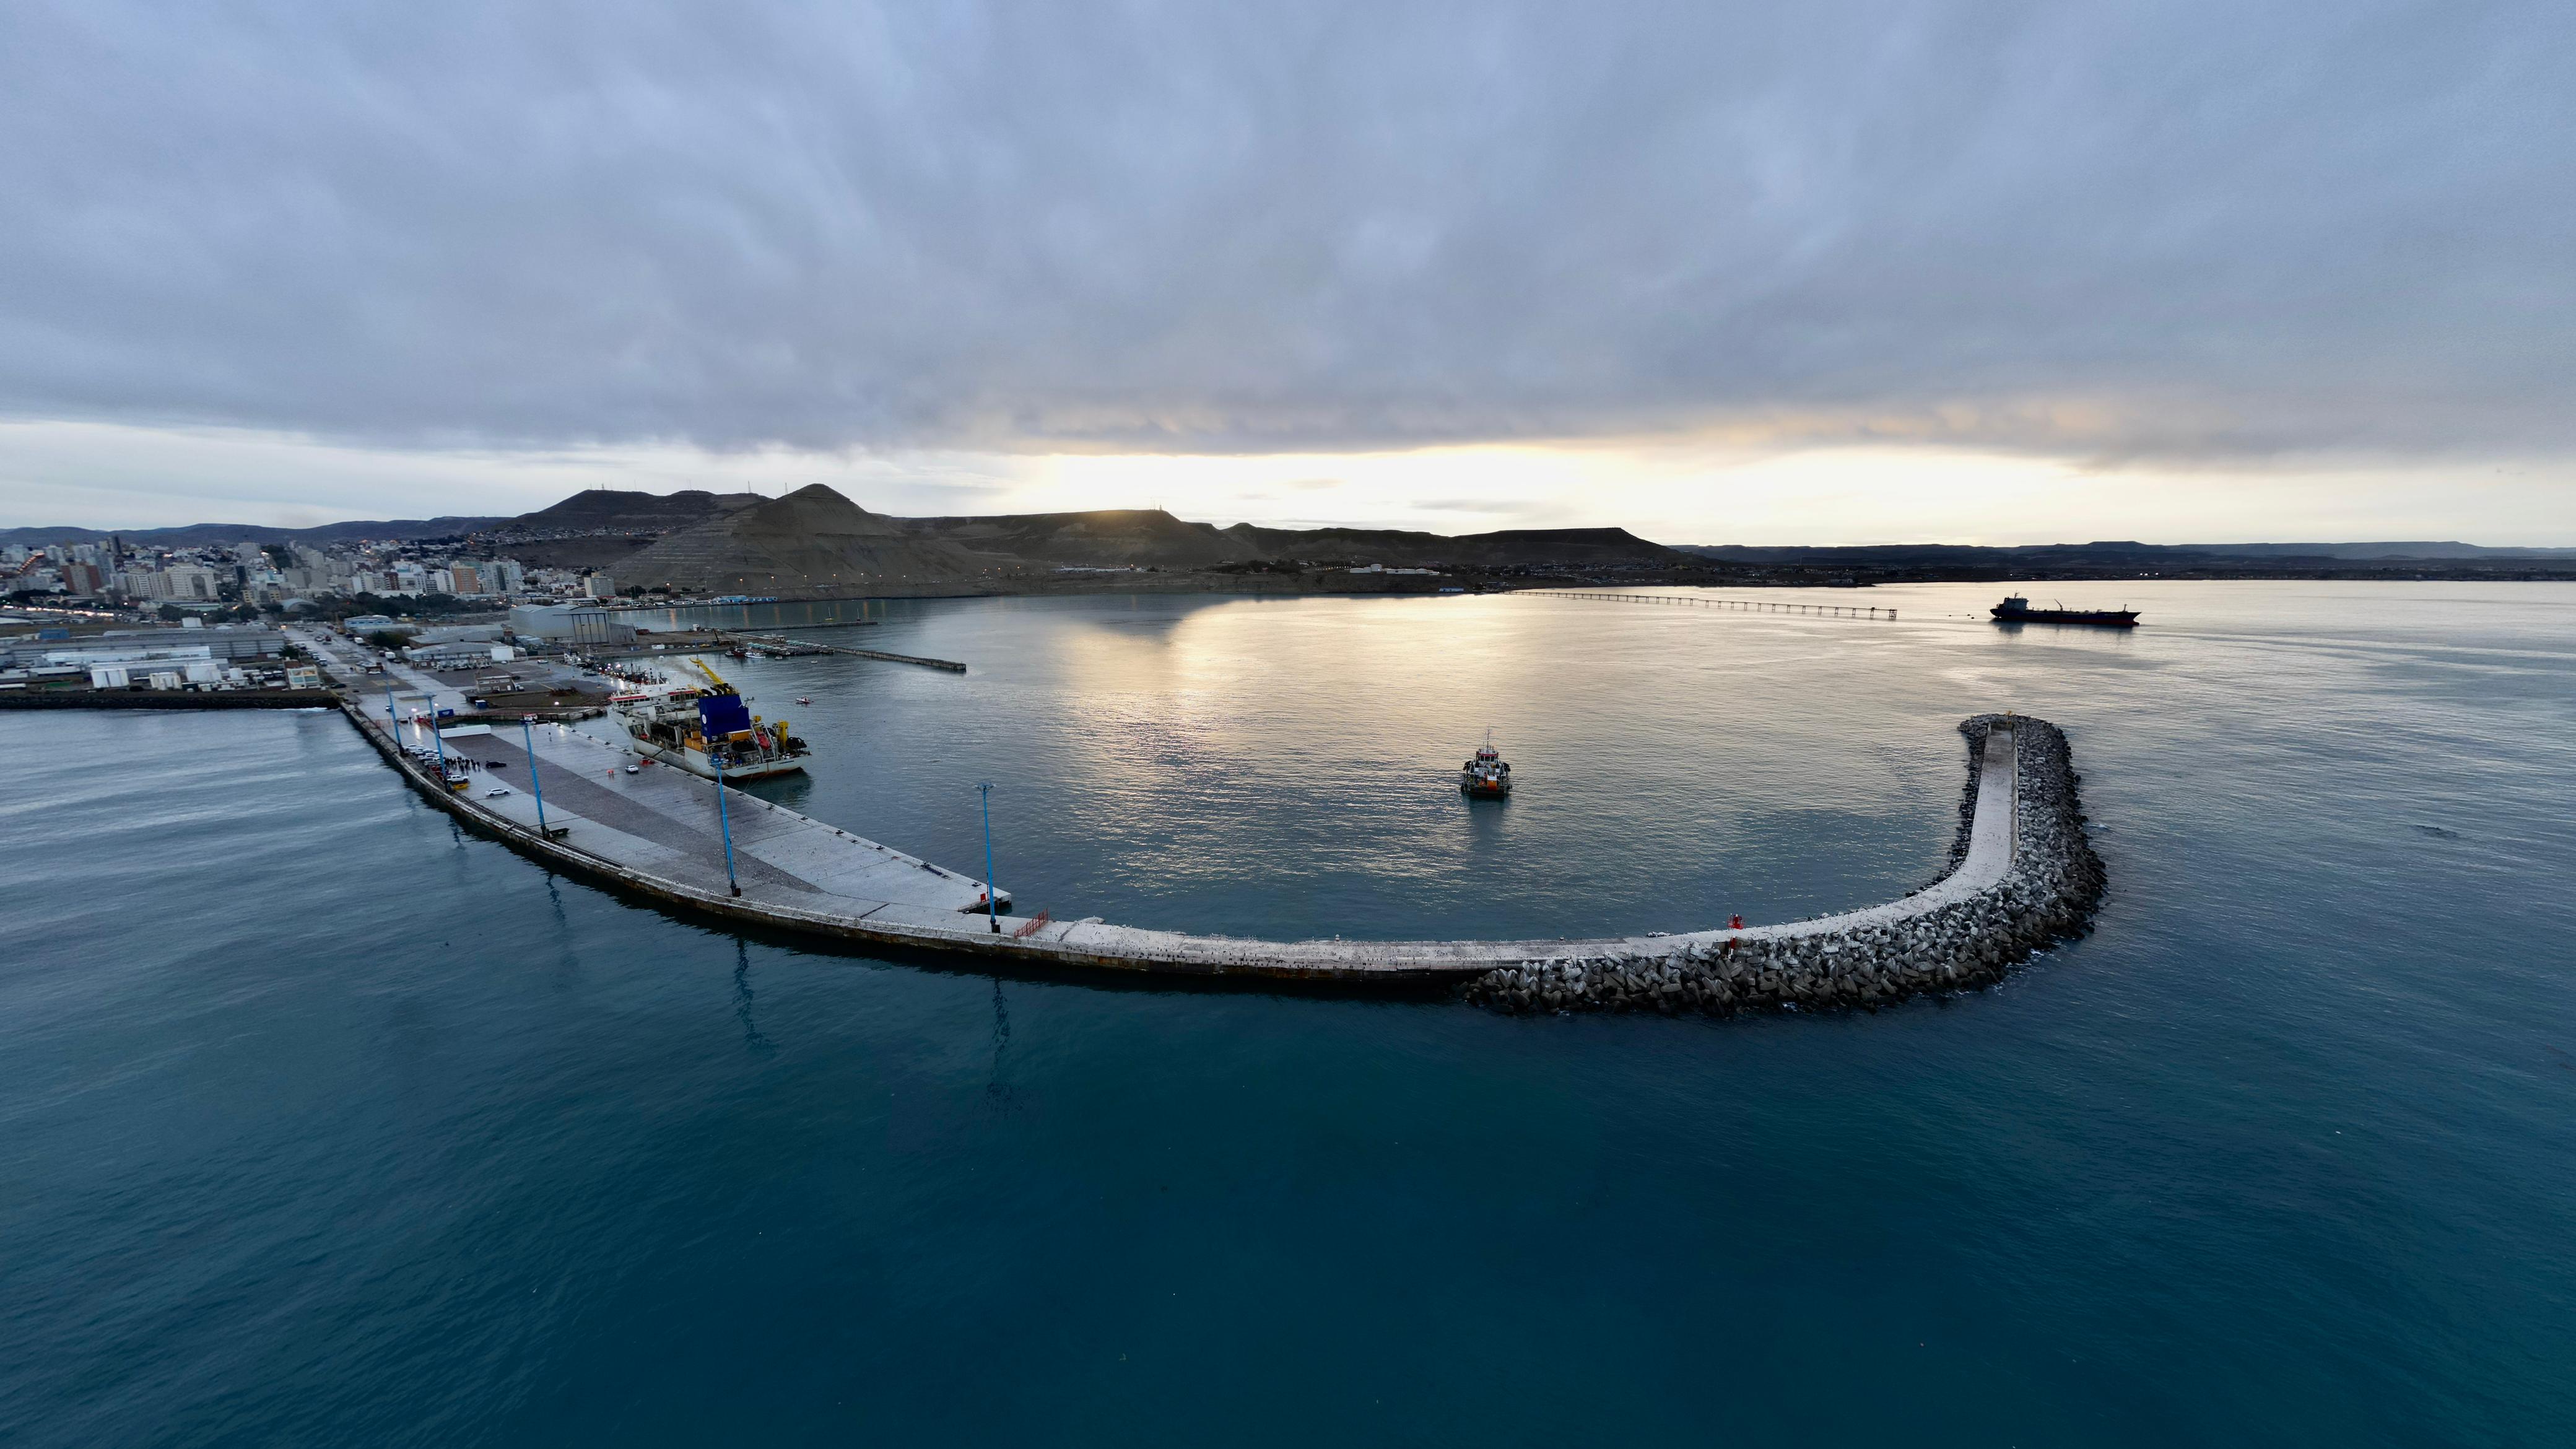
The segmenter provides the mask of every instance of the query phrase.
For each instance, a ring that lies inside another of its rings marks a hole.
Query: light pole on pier
[[[741,895],[735,872],[733,852],[730,840],[729,817],[725,802],[725,786],[723,776],[723,759],[711,748],[707,755],[715,771],[715,783],[729,889],[732,896],[737,897]]]
[[[438,721],[435,693],[426,695],[430,715],[429,724],[436,747],[441,786],[443,790],[450,788],[443,744],[443,734]]]
[[[987,858],[986,895],[989,921],[992,933],[999,934],[997,888],[994,882],[992,845],[991,840],[989,798],[992,785],[988,781],[978,786],[982,801],[982,810],[985,851]]]
[[[541,837],[551,838],[551,830],[546,826],[538,764],[533,748],[533,714],[522,714],[523,743],[528,755],[530,785],[535,798],[537,814]]]

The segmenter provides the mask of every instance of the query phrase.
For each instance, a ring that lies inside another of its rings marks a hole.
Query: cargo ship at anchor
[[[2070,624],[2120,628],[2134,627],[2138,619],[2138,612],[2125,610],[2071,610],[2063,608],[2033,609],[2024,596],[2009,596],[1989,611],[1997,622],[2018,623],[2026,622]]]
[[[799,772],[810,747],[792,733],[786,720],[770,722],[748,712],[747,702],[731,684],[700,665],[711,681],[707,688],[659,686],[611,696],[610,715],[627,731],[629,747],[644,758],[683,769],[707,779],[749,780]]]

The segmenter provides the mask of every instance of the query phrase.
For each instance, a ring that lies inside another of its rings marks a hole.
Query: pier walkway
[[[740,636],[743,642],[766,648],[803,653],[824,653],[887,662],[904,663],[962,674],[969,668],[964,662],[825,643],[776,634],[762,635],[745,634]]]
[[[440,741],[449,757],[475,762],[469,789],[450,798],[451,807],[537,838],[540,794],[552,846],[578,853],[588,866],[602,866],[756,909],[793,909],[857,921],[909,919],[918,913],[942,921],[984,909],[984,883],[728,787],[720,818],[716,784],[672,766],[646,762],[604,737],[549,722],[528,730],[496,724],[489,734],[456,734]],[[436,749],[423,724],[405,724],[400,741],[408,750]],[[728,888],[723,838],[731,832],[737,900]],[[366,723],[372,735],[383,736],[388,724],[380,715]],[[536,744],[532,759],[522,737]]]
[[[1809,921],[1678,934],[1583,940],[1460,941],[1261,941],[1008,914],[1008,892],[997,933],[981,913],[984,884],[732,789],[726,795],[741,896],[727,890],[714,784],[665,765],[625,775],[626,753],[610,742],[557,726],[540,727],[534,766],[542,771],[548,825],[571,827],[560,839],[539,834],[527,779],[508,779],[512,794],[487,799],[482,781],[526,771],[530,757],[509,729],[447,741],[450,748],[503,769],[477,771],[478,783],[462,795],[441,788],[434,772],[393,745],[385,720],[351,707],[345,712],[422,793],[479,830],[574,873],[681,908],[819,938],[889,948],[969,953],[1023,963],[1157,974],[1285,978],[1356,983],[1464,979],[1505,966],[1603,956],[1658,958],[1735,939],[1748,942],[1824,935],[1896,923],[1966,899],[2004,880],[2017,852],[2018,756],[2014,729],[1996,725],[1978,762],[1968,850],[1948,877],[1904,899]]]
[[[1752,600],[1661,594],[1622,593],[1570,590],[1531,590],[1547,597],[1654,605],[1802,615],[1818,617],[1895,620],[1899,615],[1894,607],[1825,604],[1801,600]]]

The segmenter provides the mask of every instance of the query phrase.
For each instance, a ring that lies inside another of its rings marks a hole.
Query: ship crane
[[[711,685],[720,690],[735,693],[740,693],[731,683],[718,673],[714,667],[701,658],[689,655],[679,662],[704,677]]]

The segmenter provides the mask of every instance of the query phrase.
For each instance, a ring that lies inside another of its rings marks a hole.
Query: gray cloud
[[[1289,450],[1709,427],[1753,440],[1877,438],[2163,457],[2321,449],[2567,448],[2576,432],[2576,18],[2566,5],[1917,4],[1437,5],[700,5],[170,6],[29,0],[0,12],[0,411],[16,416],[225,423],[383,442],[516,445],[664,439],[716,446]]]

